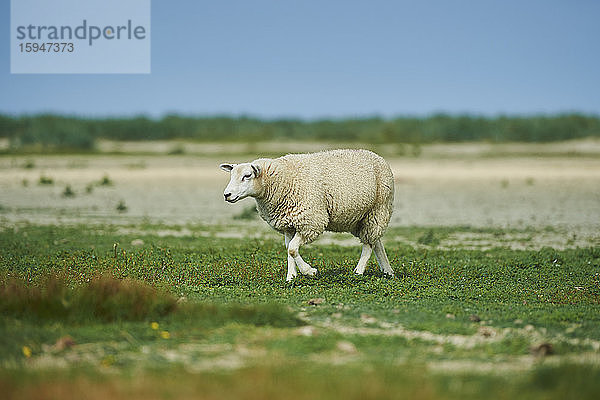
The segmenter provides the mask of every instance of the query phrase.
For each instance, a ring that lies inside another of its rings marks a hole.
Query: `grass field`
[[[221,191],[228,178],[211,169],[218,159],[175,156],[126,155],[116,156],[7,157],[0,159],[0,270],[0,389],[6,398],[249,398],[362,398],[471,399],[531,398],[535,399],[598,398],[600,391],[600,312],[599,171],[597,158],[426,158],[390,159],[397,180],[396,215],[384,239],[396,277],[385,278],[371,259],[364,277],[352,273],[361,251],[349,235],[330,234],[302,250],[303,258],[320,270],[317,278],[301,277],[285,284],[285,253],[282,241],[248,210],[249,202],[233,207],[221,203]]]

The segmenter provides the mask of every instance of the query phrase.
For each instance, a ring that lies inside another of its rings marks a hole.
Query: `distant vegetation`
[[[422,118],[402,117],[387,119],[378,117],[349,119],[308,120],[292,119],[274,119],[270,120],[245,117],[214,116],[210,117],[192,117],[169,115],[159,119],[153,119],[145,117],[92,119],[45,114],[30,116],[16,116],[0,115],[0,137],[9,138],[12,149],[27,148],[92,150],[97,139],[124,140],[156,140],[185,139],[199,141],[299,140],[332,141],[377,143],[420,143],[480,141],[501,142],[517,141],[530,142],[546,142],[600,136],[600,117],[576,114],[518,117],[514,116],[482,117],[465,115],[455,116],[440,114]]]

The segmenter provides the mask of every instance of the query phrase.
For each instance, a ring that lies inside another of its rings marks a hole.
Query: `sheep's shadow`
[[[293,286],[303,285],[344,284],[354,284],[382,278],[390,279],[394,279],[396,276],[391,276],[382,272],[376,264],[370,264],[364,274],[360,275],[354,273],[355,265],[325,265],[321,266],[315,263],[314,268],[317,268],[318,272],[315,276],[305,276],[300,274],[293,280],[289,284]]]

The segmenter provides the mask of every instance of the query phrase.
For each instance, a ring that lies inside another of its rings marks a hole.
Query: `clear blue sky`
[[[425,115],[435,112],[482,114],[486,115],[574,112],[600,114],[600,0],[397,1],[305,0],[300,1],[228,0],[152,0],[152,73],[148,75],[11,75],[9,55],[10,1],[2,0],[0,19],[3,33],[0,38],[0,112],[13,114],[51,112],[92,116],[123,116],[141,114],[158,117],[171,112],[189,115],[244,114],[266,117],[349,117],[371,115]]]

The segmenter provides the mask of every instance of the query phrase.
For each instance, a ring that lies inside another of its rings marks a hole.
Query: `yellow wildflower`
[[[156,322],[152,322],[151,324],[151,328],[154,330],[158,330],[159,326],[160,325]]]
[[[169,339],[170,337],[170,333],[167,331],[161,331],[160,336],[164,339]]]
[[[27,346],[23,346],[22,349],[22,353],[23,351],[24,356],[28,358],[31,357],[32,353],[32,352],[31,348]]]
[[[110,367],[115,361],[115,357],[112,355],[108,355],[101,360],[101,365],[104,367]]]

